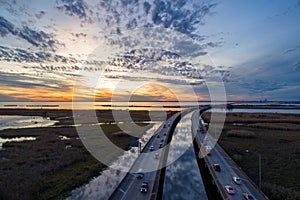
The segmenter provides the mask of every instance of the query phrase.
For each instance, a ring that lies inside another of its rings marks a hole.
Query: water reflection
[[[226,112],[233,113],[237,112],[250,113],[272,113],[289,114],[300,114],[300,109],[229,109],[231,110],[216,108],[212,108],[214,109],[211,109],[207,112]]]
[[[6,115],[0,115],[0,130],[10,129],[29,128],[42,127],[46,127],[54,125],[57,121],[56,121],[41,117],[42,116],[24,116]]]
[[[191,115],[193,114],[188,114],[181,120],[177,126],[171,143],[170,148],[168,159],[168,163],[174,162],[167,167],[166,172],[163,193],[163,200],[184,199],[207,199],[206,193],[198,167],[195,156],[194,151],[192,144],[191,125]],[[172,161],[176,160],[175,162]]]
[[[36,137],[23,137],[7,138],[1,138],[0,136],[0,150],[1,150],[4,143],[9,142],[16,142],[29,141],[36,140]]]
[[[120,156],[117,161],[114,162],[109,168],[105,170],[97,177],[92,180],[87,184],[73,191],[71,196],[67,198],[68,200],[79,199],[98,199],[103,200],[108,198],[121,181],[126,174],[126,171],[128,171],[137,157],[138,155],[138,148],[132,148],[132,150],[124,152],[124,155]],[[152,128],[146,131],[146,132],[140,140],[143,148],[146,143],[157,129],[161,126],[161,122],[155,122]]]

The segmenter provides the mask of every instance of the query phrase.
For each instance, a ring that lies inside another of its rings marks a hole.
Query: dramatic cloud
[[[44,87],[54,89],[59,89],[62,87],[72,86],[72,83],[55,78],[49,79],[51,78],[44,79],[40,73],[40,75],[36,74],[31,75],[27,75],[15,73],[1,73],[0,78],[0,85],[8,85],[16,87],[30,88],[39,87]]]
[[[0,31],[1,37],[4,37],[10,34],[25,40],[32,45],[41,49],[49,49],[53,51],[56,49],[57,45],[61,45],[61,43],[54,39],[54,38],[53,34],[46,33],[43,31],[37,31],[32,29],[25,25],[21,28],[17,28],[10,22],[4,18],[5,17],[0,16]]]
[[[300,68],[300,60],[299,58],[298,62],[295,63],[293,67],[295,70],[299,70]]]
[[[85,19],[87,17],[86,10],[87,5],[82,1],[84,0],[61,0],[61,1],[63,5],[57,7],[57,8],[65,11],[65,13],[71,16],[75,15],[82,19]]]
[[[128,93],[129,88],[147,82],[166,84],[179,88],[190,85],[203,97],[209,99],[205,81],[211,77],[218,76],[224,83],[229,97],[241,99],[248,98],[258,99],[268,95],[274,96],[278,90],[288,96],[288,91],[294,94],[299,83],[300,68],[299,51],[299,23],[300,15],[295,5],[298,1],[290,2],[280,1],[272,2],[272,9],[260,2],[219,2],[212,0],[149,0],[145,1],[129,0],[72,0],[40,1],[34,0],[30,3],[21,1],[1,1],[0,16],[0,58],[1,84],[15,92],[6,94],[3,88],[0,94],[6,101],[11,93],[12,99],[34,99],[36,95],[24,95],[25,91],[41,88],[50,92],[57,90],[62,92],[51,97],[51,99],[59,99],[59,95],[63,95],[62,87],[67,87],[66,91],[71,92],[69,82],[81,82],[83,90],[89,91],[93,85],[92,81],[104,80],[103,85],[108,87],[102,91],[103,99],[107,99],[118,82],[125,83],[117,90],[119,98]],[[151,91],[157,98],[167,99],[165,95],[155,95],[152,87],[143,94],[135,94],[140,99],[150,98]],[[181,95],[188,96],[182,88]],[[42,99],[46,100],[46,94]]]

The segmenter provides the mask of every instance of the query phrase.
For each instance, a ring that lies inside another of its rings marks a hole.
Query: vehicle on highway
[[[232,180],[237,184],[240,185],[241,183],[241,179],[238,177],[234,176],[233,178],[232,176]]]
[[[139,172],[135,174],[136,178],[138,179],[142,179],[144,177],[144,173],[140,172]]]
[[[159,143],[159,148],[162,148],[163,147],[163,143]]]
[[[152,144],[149,149],[150,151],[154,151],[154,146]]]
[[[225,185],[225,188],[228,194],[232,195],[235,194],[235,190],[232,186],[228,185]]]
[[[219,164],[213,164],[213,167],[215,171],[221,171],[221,168]]]
[[[160,138],[160,136],[161,135],[157,134],[157,138]]]
[[[164,139],[161,139],[161,143],[165,142],[164,141]]]
[[[159,153],[155,153],[154,158],[157,159],[159,158]]]
[[[147,193],[148,191],[148,182],[143,182],[141,186],[140,191],[142,193]]]
[[[255,200],[254,196],[248,193],[243,193],[243,197],[247,200]]]
[[[205,145],[206,156],[207,155],[211,155],[211,153],[212,149],[210,145]]]

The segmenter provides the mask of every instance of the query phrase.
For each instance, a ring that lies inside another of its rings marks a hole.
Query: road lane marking
[[[119,188],[119,192],[120,190],[124,195],[125,191],[121,188]]]

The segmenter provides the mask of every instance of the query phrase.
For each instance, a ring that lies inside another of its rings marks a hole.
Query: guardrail
[[[131,173],[130,172],[135,165],[138,160],[138,157],[133,163],[130,168],[128,172],[126,174],[121,181],[114,190],[113,192],[108,199],[114,199],[111,197],[115,196],[118,191],[119,186],[122,185],[129,175],[131,175]],[[145,149],[150,148],[148,147],[149,145],[151,140],[155,137],[156,137],[156,133],[160,131],[164,125],[165,123],[164,121],[151,137],[147,142],[143,148],[142,147],[141,153],[143,153]]]
[[[220,184],[216,175],[215,175],[213,167],[206,163],[209,163],[206,157],[203,157],[199,158],[199,155],[201,147],[203,143],[199,137],[197,137],[197,130],[198,126],[193,125],[194,121],[193,119],[192,122],[192,134],[194,138],[193,143],[194,150],[197,161],[198,166],[201,173],[202,178],[206,191],[206,192],[208,199],[219,200],[227,199],[229,198],[227,194],[223,189],[222,185]],[[197,118],[197,122],[201,123],[198,118],[205,111],[211,108],[209,106],[199,110],[199,114],[195,112],[194,113],[192,117],[192,118]]]
[[[163,185],[164,181],[165,180],[160,177],[165,175],[161,175],[165,173],[164,168],[163,166],[165,165],[167,161],[167,156],[165,155],[168,155],[169,147],[167,146],[161,154],[159,162],[158,169],[156,172],[155,177],[151,190],[150,189],[151,194],[149,198],[151,200],[157,199],[157,196],[162,196],[162,190],[160,190],[160,186]],[[166,132],[166,137],[164,143],[164,147],[171,139],[170,135],[173,135],[173,129],[174,125],[180,116],[180,113],[176,114],[174,115],[176,115],[174,121],[168,130],[167,134]]]
[[[130,172],[131,170],[135,165],[138,160],[138,157],[133,163],[130,169],[123,178],[122,180],[115,189],[113,193],[110,195],[109,199],[114,199],[113,196],[116,196],[116,193],[119,192],[118,189],[128,178],[131,174]],[[156,137],[157,133],[161,130],[164,125],[166,125],[166,122],[164,122],[155,132],[151,137],[143,148],[141,152],[143,153],[145,149],[149,148],[150,142],[154,138]],[[174,126],[174,123],[180,115],[181,114],[180,112],[176,112],[176,113],[169,117],[168,119],[169,121],[169,118],[175,116],[175,120],[174,121],[171,125],[167,132],[165,141],[163,142],[168,142],[168,140],[169,134],[167,133],[173,132],[171,131]],[[163,166],[163,164],[160,164],[160,166]],[[150,195],[150,199],[151,197],[153,195]],[[163,157],[162,155],[161,157]],[[158,180],[159,182],[159,179]]]
[[[230,199],[230,197],[224,189],[224,188],[218,178],[217,174],[216,174],[214,169],[210,162],[206,156],[199,158],[199,156],[198,155],[204,142],[203,135],[201,135],[197,134],[198,126],[199,125],[203,126],[202,120],[199,121],[199,118],[204,111],[200,111],[199,115],[195,115],[199,113],[194,113],[192,118],[196,118],[195,121],[198,124],[193,124],[195,120],[192,120],[192,131],[194,138],[193,143],[196,156],[198,164],[207,194],[208,198],[213,200],[217,199],[221,199],[225,200]],[[236,173],[238,173],[244,177],[247,177],[247,179],[252,186],[258,191],[255,191],[261,194],[260,200],[261,199],[263,198],[268,200],[268,197],[259,189],[257,187],[253,182],[244,172],[231,158],[222,148],[220,145],[216,144],[214,148],[222,155],[222,157],[226,158],[226,162],[227,162],[236,169]]]
[[[167,157],[168,159],[169,146],[167,146],[160,159],[159,168],[156,172],[155,179],[154,183],[151,189],[151,194],[149,198],[149,200],[154,200],[156,199],[161,200],[163,195],[163,188],[165,175],[166,169]],[[167,144],[171,142],[173,135],[175,129],[177,125],[183,116],[194,110],[198,108],[193,108],[191,109],[187,109],[179,113],[177,117],[176,115],[175,118],[171,126],[167,135],[166,134],[165,144]]]

